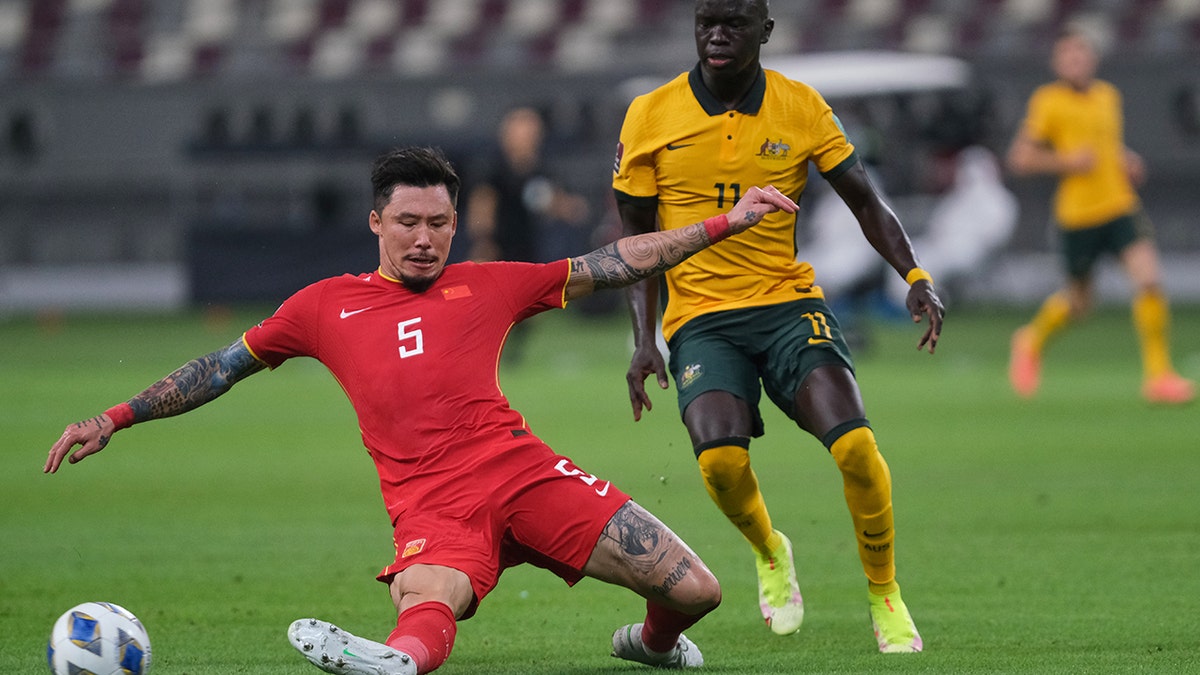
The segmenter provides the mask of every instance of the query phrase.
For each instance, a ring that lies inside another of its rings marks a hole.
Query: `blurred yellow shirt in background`
[[[1124,155],[1123,118],[1120,93],[1112,84],[1097,79],[1086,91],[1079,91],[1062,82],[1046,84],[1036,89],[1029,102],[1024,128],[1031,139],[1047,145],[1062,155],[1089,149],[1094,154],[1095,164],[1089,172],[1064,175],[1060,178],[1054,204],[1055,218],[1063,229],[1074,230],[1098,226],[1133,212],[1138,208],[1139,200],[1126,172]]]

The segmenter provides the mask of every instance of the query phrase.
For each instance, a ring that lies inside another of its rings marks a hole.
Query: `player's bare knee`
[[[462,572],[452,568],[436,565],[414,565],[396,574],[390,586],[393,601],[399,611],[426,602],[440,602],[448,606],[456,617],[461,615],[472,602],[474,595],[469,578]]]
[[[659,596],[670,606],[678,611],[691,615],[706,614],[721,603],[721,590],[719,582],[703,562],[693,553],[689,551],[686,555],[681,556],[671,564],[666,560],[656,568],[656,580],[650,589],[652,594]]]

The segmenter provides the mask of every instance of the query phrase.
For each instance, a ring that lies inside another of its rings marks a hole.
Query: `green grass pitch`
[[[1008,390],[1004,372],[1009,334],[1028,312],[977,309],[951,313],[937,355],[916,352],[917,326],[877,321],[873,348],[857,359],[866,406],[894,476],[899,578],[927,647],[921,655],[885,657],[874,652],[862,575],[837,473],[823,448],[772,409],[766,410],[767,436],[753,443],[754,462],[776,524],[793,538],[808,615],[800,634],[780,639],[761,625],[750,552],[705,496],[671,391],[654,393],[655,409],[635,425],[624,387],[629,335],[623,315],[596,318],[568,309],[531,320],[525,362],[503,366],[501,384],[536,432],[582,467],[618,484],[682,534],[723,583],[724,604],[689,632],[704,652],[710,673],[1017,672],[1200,672],[1195,600],[1200,594],[1200,415],[1197,408],[1152,409],[1140,401],[1136,344],[1124,309],[1108,308],[1051,346],[1043,390],[1035,401],[1018,401]],[[293,619],[315,615],[377,640],[390,632],[395,611],[374,574],[392,555],[390,532],[373,471],[343,393],[318,363],[297,361],[245,381],[217,402],[179,418],[146,424],[121,433],[104,453],[49,477],[40,473],[45,454],[64,426],[131,396],[187,360],[230,342],[270,309],[161,316],[11,318],[0,322],[0,673],[45,673],[44,643],[55,617],[78,602],[108,599],[140,615],[152,635],[156,674],[297,674],[315,672],[287,643],[284,630]],[[570,673],[649,672],[608,656],[611,630],[642,618],[642,602],[625,590],[586,580],[572,590],[542,569],[510,569],[475,618],[460,625],[456,650],[440,673]],[[1200,308],[1178,307],[1173,342],[1183,374],[1200,378]]]

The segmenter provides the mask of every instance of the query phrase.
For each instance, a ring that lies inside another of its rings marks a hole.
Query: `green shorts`
[[[1077,230],[1061,230],[1062,251],[1065,259],[1067,273],[1071,279],[1084,280],[1089,277],[1096,263],[1102,255],[1109,254],[1117,256],[1126,248],[1140,238],[1149,238],[1153,236],[1152,224],[1140,211],[1113,220],[1098,226]]]
[[[845,366],[853,372],[852,358],[839,325],[825,302],[821,299],[809,298],[768,306],[724,311],[703,315],[690,320],[674,334],[669,342],[671,372],[674,377],[681,417],[695,397],[710,391],[726,391],[747,402],[753,417],[753,436],[762,436],[763,424],[759,409],[760,391],[765,390],[771,401],[791,419],[796,420],[795,394],[808,374],[817,367],[831,364]]]

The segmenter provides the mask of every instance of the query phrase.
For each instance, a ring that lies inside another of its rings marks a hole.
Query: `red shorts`
[[[412,501],[421,506],[401,515],[394,528],[395,561],[380,572],[377,579],[390,584],[395,574],[414,564],[442,565],[463,571],[469,578],[476,598],[462,618],[473,616],[478,603],[495,587],[504,568],[527,563],[549,570],[572,585],[583,577],[582,571],[608,521],[630,498],[610,483],[578,468],[566,457],[556,454],[533,434],[523,434],[505,443],[504,451],[481,462],[468,476]]]

